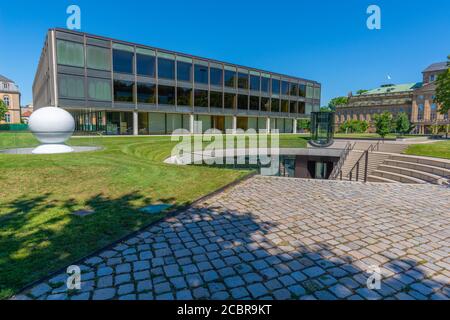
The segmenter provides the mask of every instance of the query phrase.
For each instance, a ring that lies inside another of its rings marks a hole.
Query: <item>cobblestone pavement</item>
[[[176,217],[151,227],[134,237],[84,261],[81,266],[82,290],[68,292],[65,283],[67,275],[61,274],[19,295],[15,299],[35,298],[40,299],[184,299],[434,299],[450,299],[450,189],[431,185],[371,184],[261,177],[254,177],[188,210]],[[379,266],[381,271],[381,289],[369,291],[367,283],[370,266]]]

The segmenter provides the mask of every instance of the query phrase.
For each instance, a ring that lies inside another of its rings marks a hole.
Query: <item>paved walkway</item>
[[[254,177],[226,192],[220,194],[172,219],[145,230],[135,237],[85,261],[82,266],[82,287],[80,291],[68,292],[64,283],[67,276],[62,274],[15,298],[62,299],[331,299],[450,299],[450,189],[428,185],[363,184],[343,182],[260,177]],[[367,289],[368,271],[371,266],[379,266],[382,274],[380,290]]]

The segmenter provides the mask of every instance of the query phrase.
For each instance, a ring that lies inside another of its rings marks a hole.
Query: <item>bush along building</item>
[[[194,124],[201,122],[203,131],[214,128],[222,131],[251,128],[265,132],[275,129],[288,133],[296,132],[297,119],[308,117],[311,112],[320,110],[321,85],[315,81],[275,73],[137,44],[61,29],[50,29],[47,35],[33,86],[34,105],[36,109],[46,106],[57,106],[65,109],[75,116],[77,131],[102,131],[111,134],[167,134],[181,128],[197,134],[201,129]]]
[[[364,91],[357,95],[349,94],[347,103],[342,105],[337,106],[335,118],[337,129],[343,123],[349,120],[358,120],[367,121],[371,127],[370,130],[374,131],[373,125],[374,115],[389,112],[395,117],[401,113],[406,113],[414,128],[412,132],[420,134],[428,134],[433,133],[433,126],[439,125],[446,126],[450,125],[449,114],[440,114],[438,105],[434,102],[437,76],[448,68],[446,62],[432,64],[423,71],[423,81],[414,83],[402,84],[387,84],[371,90]]]

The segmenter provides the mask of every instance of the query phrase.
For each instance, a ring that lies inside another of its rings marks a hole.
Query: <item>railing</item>
[[[354,170],[355,172],[356,180],[354,181],[359,181],[361,163],[363,159],[365,160],[364,167],[364,180],[363,178],[364,183],[366,183],[368,179],[368,173],[369,157],[369,153],[372,152],[379,151],[381,142],[380,140],[376,145],[371,144],[369,148],[363,153],[354,166],[350,171],[348,175],[349,181],[353,181]]]
[[[329,180],[336,180],[339,176],[341,181],[342,179],[342,169],[345,162],[349,154],[353,149],[355,147],[356,143],[352,145],[349,141],[341,154],[340,159],[334,168],[330,176]]]

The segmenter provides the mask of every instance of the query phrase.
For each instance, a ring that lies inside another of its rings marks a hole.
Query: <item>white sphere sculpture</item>
[[[72,135],[75,129],[75,122],[71,114],[61,108],[53,107],[45,107],[37,110],[38,111],[33,112],[29,119],[29,127],[34,136],[42,143],[40,146],[33,150],[32,154],[48,154],[69,153],[74,151],[72,148],[64,144]]]

